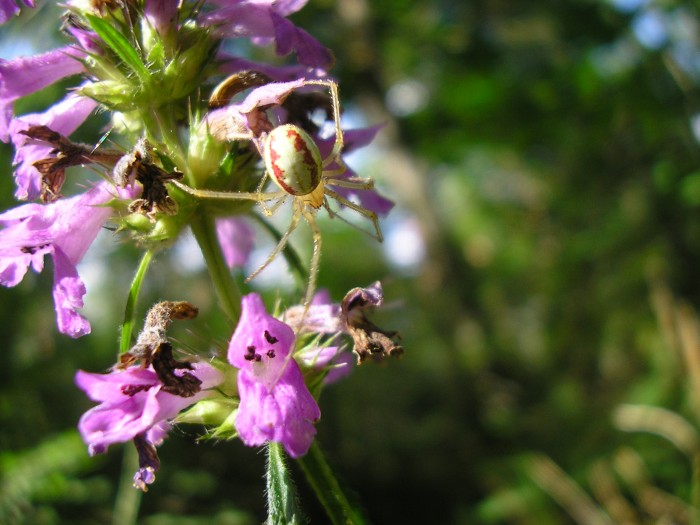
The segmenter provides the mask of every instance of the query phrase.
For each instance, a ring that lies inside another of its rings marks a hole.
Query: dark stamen
[[[278,342],[278,339],[273,336],[266,330],[264,332],[264,337],[266,341],[270,344],[274,344]]]
[[[275,353],[274,349],[269,349],[266,353],[266,355],[270,358],[274,358],[276,354]]]
[[[127,396],[131,397],[135,395],[136,393],[149,390],[152,385],[123,385],[121,388],[122,393]]]

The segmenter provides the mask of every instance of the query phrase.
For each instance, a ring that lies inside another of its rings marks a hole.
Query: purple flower
[[[98,36],[94,31],[87,29],[84,25],[75,23],[70,18],[64,21],[62,28],[63,31],[71,36],[81,49],[85,51],[88,54],[97,56],[103,54],[104,50],[102,46],[102,42]],[[76,59],[80,56],[76,54]]]
[[[91,99],[74,95],[68,95],[64,100],[56,104],[43,113],[29,114],[13,119],[9,128],[11,139],[16,149],[13,163],[17,166],[14,175],[17,186],[15,196],[21,200],[38,198],[42,191],[42,175],[34,166],[34,162],[48,157],[54,146],[45,142],[33,140],[20,132],[27,130],[31,126],[44,125],[65,136],[69,135],[83,123],[96,107],[97,103]]]
[[[257,147],[262,155],[263,143],[260,138],[261,134],[268,132],[273,128],[263,108],[267,109],[271,106],[279,106],[294,91],[304,85],[304,79],[297,79],[289,82],[275,82],[266,84],[251,90],[240,103],[232,104],[209,112],[206,117],[206,126],[217,139],[223,141],[230,141],[250,139],[255,141]]]
[[[64,78],[84,71],[84,66],[80,59],[84,54],[72,47],[68,46],[53,50],[43,54],[29,57],[22,57],[8,61],[0,59],[0,140],[7,142],[9,138],[9,128],[13,113],[13,105],[15,100],[40,90]]]
[[[75,377],[76,384],[93,400],[101,404],[86,412],[81,418],[78,427],[91,455],[104,453],[111,444],[131,441],[135,436],[145,433],[148,440],[154,444],[160,443],[164,437],[168,427],[167,421],[171,419],[181,411],[209,394],[206,390],[216,386],[222,379],[221,373],[206,363],[193,363],[193,371],[178,371],[182,373],[191,373],[202,382],[201,391],[191,397],[183,397],[165,392],[161,390],[163,385],[152,367],[144,368],[135,365],[124,370],[114,370],[107,374],[90,373],[79,370]]]
[[[288,21],[286,17],[302,8],[308,0],[214,0],[210,2],[221,6],[204,14],[202,22],[217,27],[220,34],[225,37],[249,37],[256,45],[266,45],[275,40],[277,54],[282,55],[295,51],[299,62],[307,66],[329,69],[333,62],[333,54],[309,34]]]
[[[161,36],[164,36],[175,29],[178,16],[178,8],[179,0],[145,0],[144,13],[145,17],[148,21]]]
[[[341,304],[333,304],[330,295],[327,290],[320,290],[314,296],[309,306],[297,305],[287,309],[284,313],[283,320],[299,333],[306,333],[327,334],[332,336],[323,345],[309,347],[301,351],[298,356],[300,361],[305,367],[310,368],[317,372],[327,371],[323,381],[324,386],[333,383],[348,375],[352,372],[354,360],[351,353],[343,351],[340,346],[336,346],[338,337],[344,330],[344,325],[341,318]]]
[[[91,455],[104,453],[111,444],[134,440],[139,453],[140,467],[134,478],[134,485],[144,490],[155,478],[154,474],[160,464],[154,447],[161,444],[170,427],[169,421],[182,410],[210,394],[206,391],[222,382],[222,374],[206,362],[192,363],[192,371],[181,370],[177,373],[192,373],[201,383],[201,390],[193,396],[182,397],[162,391],[163,384],[152,367],[133,366],[123,370],[114,370],[107,374],[95,374],[79,370],[75,377],[76,384],[94,401],[100,404],[87,411],[80,419],[78,427]]]
[[[323,379],[323,385],[328,385],[334,383],[347,376],[352,372],[353,366],[356,360],[350,352],[344,351],[338,346],[324,346],[320,347],[312,347],[305,350],[300,353],[299,358],[304,366],[312,369],[317,372],[327,371]]]
[[[279,105],[294,91],[304,86],[304,79],[296,79],[288,82],[270,83],[253,89],[240,104],[232,106],[242,114],[249,114],[258,108],[273,105]]]
[[[264,63],[256,62],[228,54],[224,52],[220,52],[217,57],[217,62],[220,64],[219,71],[224,74],[229,75],[245,71],[256,71],[266,75],[276,82],[284,82],[296,80],[302,78],[313,79],[328,78],[325,70],[318,68],[311,68],[301,65],[296,65],[276,66]]]
[[[240,267],[245,265],[252,250],[254,243],[254,230],[245,219],[238,217],[232,217],[228,218],[217,218],[216,223],[217,236],[221,247],[224,258],[229,268]]]
[[[337,303],[332,303],[331,297],[326,289],[317,292],[314,296],[309,306],[303,305],[296,305],[287,309],[282,317],[287,324],[297,333],[338,334],[344,330],[344,325],[341,319],[341,306]]]
[[[112,213],[112,209],[104,205],[115,197],[109,183],[103,182],[81,195],[44,205],[29,203],[0,214],[0,225],[5,226],[0,232],[0,284],[10,287],[17,285],[23,278],[30,266],[37,272],[42,271],[44,255],[50,254],[54,262],[54,284],[53,293],[59,331],[71,337],[78,337],[90,333],[90,324],[76,311],[83,306],[83,297],[86,292],[84,284],[78,275],[76,267],[106,221]]]
[[[6,22],[11,18],[19,13],[20,9],[17,0],[0,0],[0,24],[4,24]],[[29,7],[34,7],[34,0],[19,0]]]
[[[291,457],[299,457],[307,452],[316,432],[314,424],[320,417],[320,409],[306,386],[300,369],[292,355],[295,338],[294,332],[289,326],[269,315],[259,295],[249,294],[243,298],[241,318],[229,344],[228,359],[231,364],[239,369],[238,384],[240,403],[235,423],[236,428],[243,442],[249,446],[257,446],[269,441],[281,442]]]

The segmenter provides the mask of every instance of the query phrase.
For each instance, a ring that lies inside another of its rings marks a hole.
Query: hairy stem
[[[267,442],[267,470],[266,477],[268,508],[268,517],[265,525],[297,525],[302,522],[296,500],[296,495],[293,483],[287,469],[283,450],[281,444],[274,442]]]

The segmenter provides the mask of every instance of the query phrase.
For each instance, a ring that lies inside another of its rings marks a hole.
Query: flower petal
[[[83,297],[86,292],[85,285],[78,275],[77,270],[60,248],[54,247],[53,255],[54,267],[54,279],[53,294],[58,328],[60,332],[74,338],[89,334],[91,330],[90,324],[84,317],[77,313],[77,310],[83,307]]]
[[[13,287],[21,280],[30,264],[39,272],[43,266],[43,257],[47,252],[52,254],[55,268],[53,292],[59,330],[73,338],[89,333],[90,327],[86,320],[75,311],[83,306],[82,298],[86,288],[77,273],[76,266],[83,256],[112,212],[111,208],[103,205],[113,198],[110,183],[102,182],[84,194],[45,205],[27,204],[0,214],[0,224],[6,225],[0,232],[0,284]]]
[[[0,140],[7,142],[9,138],[9,126],[12,115],[12,105],[15,100],[40,90],[56,82],[61,79],[84,71],[84,66],[79,58],[83,55],[73,47],[68,46],[30,57],[21,57],[11,60],[0,60]]]
[[[287,55],[293,51],[296,52],[298,61],[303,64],[309,67],[317,67],[327,70],[332,67],[334,60],[333,55],[329,49],[324,46],[311,35],[285,18],[273,12],[271,16],[275,34],[276,46],[276,51],[278,55]]]
[[[268,391],[255,377],[246,370],[240,370],[238,378],[238,386],[241,402],[235,423],[237,431],[245,444],[249,446],[257,446],[269,441],[281,442],[291,457],[299,457],[307,452],[316,433],[314,424],[320,417],[320,410],[315,400],[306,387],[300,370],[296,365],[287,369],[272,391]]]
[[[231,269],[244,266],[247,262],[254,245],[254,231],[248,221],[239,217],[231,217],[229,218],[217,218],[216,223],[216,227],[217,235],[227,266]]]
[[[269,389],[275,383],[292,360],[287,358],[291,352],[295,337],[293,330],[287,325],[267,313],[262,299],[258,294],[252,293],[243,297],[241,316],[228,348],[228,359],[230,363],[239,368],[254,371],[259,380],[263,381]]]
[[[113,370],[107,374],[96,374],[80,371],[76,373],[75,382],[91,399],[100,403],[85,413],[80,420],[79,429],[92,454],[105,452],[109,445],[134,439],[141,434],[145,434],[146,441],[154,446],[161,443],[170,427],[169,420],[182,410],[209,395],[210,391],[202,390],[194,396],[185,398],[162,391],[162,384],[153,368],[144,369],[139,366],[134,366],[124,370]],[[210,388],[220,383],[223,375],[209,364],[203,362],[193,363],[192,373],[200,379],[205,388]]]

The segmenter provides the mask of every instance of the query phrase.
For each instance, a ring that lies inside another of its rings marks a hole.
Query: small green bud
[[[143,134],[144,120],[142,113],[137,110],[121,112],[112,112],[112,125],[114,132],[129,136],[139,136]]]
[[[171,240],[175,240],[185,225],[183,222],[183,216],[179,214],[177,215],[159,215],[152,229],[144,240],[151,242],[156,242],[160,243]]]
[[[176,420],[178,423],[201,424],[212,426],[223,426],[238,407],[238,401],[233,399],[221,397],[222,398],[206,399],[200,400],[187,410],[179,415]]]
[[[123,223],[123,227],[137,232],[144,233],[150,233],[154,226],[146,216],[142,214],[132,213],[125,217],[122,222]]]
[[[226,154],[228,148],[227,145],[217,140],[211,135],[208,124],[206,120],[202,120],[199,124],[192,126],[188,152],[188,162],[190,169],[192,179],[197,187],[202,187],[208,178],[217,172]]]
[[[169,241],[174,241],[178,236],[184,227],[183,218],[178,215],[169,216],[169,215],[158,214],[155,222],[153,222],[145,215],[141,213],[132,213],[122,219],[122,228],[130,230],[135,233],[139,241],[147,244],[154,243],[163,243]]]
[[[201,78],[205,70],[205,66],[210,62],[215,46],[208,34],[200,33],[192,38],[189,47],[182,47],[183,51],[176,55],[166,66],[162,74],[162,86],[168,90],[167,99],[176,100],[191,94],[194,86],[201,86]]]
[[[111,109],[115,111],[127,111],[135,109],[134,100],[136,94],[131,85],[126,82],[115,80],[104,80],[102,81],[94,82],[82,87],[77,90],[79,95],[91,98]]]
[[[149,64],[149,69],[154,70],[159,70],[165,65],[166,45],[161,34],[154,28],[145,16],[141,21],[142,35],[141,39],[142,49],[146,57],[145,63]],[[169,40],[172,40],[172,35],[168,34]]]

